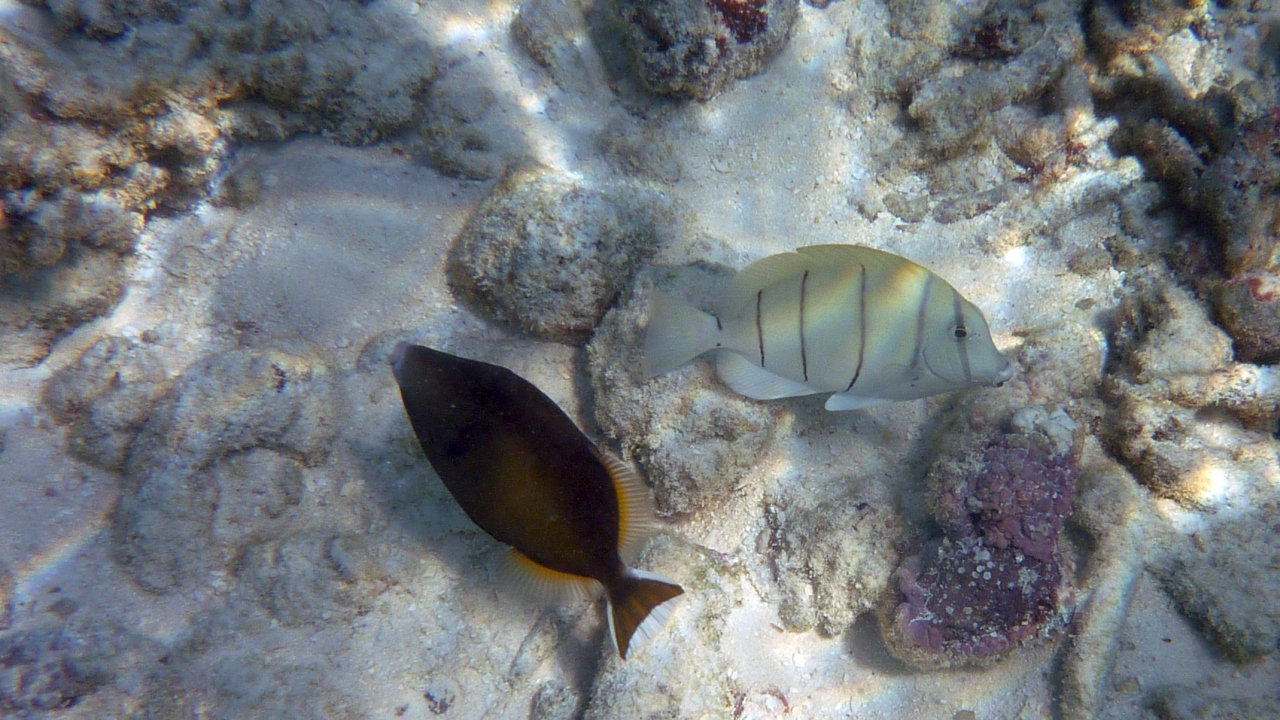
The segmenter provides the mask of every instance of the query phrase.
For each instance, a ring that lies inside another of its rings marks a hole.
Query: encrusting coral
[[[1061,628],[1069,617],[1070,567],[1059,547],[1059,534],[1071,509],[1079,473],[1075,423],[1061,410],[1052,414],[1036,406],[1016,413],[1009,429],[960,455],[940,457],[929,471],[931,506],[945,536],[899,566],[880,612],[887,646],[894,654],[912,665],[928,668],[991,664]]]

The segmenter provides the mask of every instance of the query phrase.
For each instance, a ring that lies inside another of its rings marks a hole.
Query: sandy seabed
[[[1279,378],[1218,325],[1200,269],[1214,266],[1227,283],[1268,267],[1222,267],[1196,214],[1213,213],[1213,194],[1178,179],[1219,170],[1235,136],[1265,115],[1271,16],[1263,9],[1126,4],[1116,19],[1081,3],[936,5],[852,0],[798,7],[789,40],[754,75],[728,79],[710,99],[663,98],[627,72],[626,39],[606,3],[377,0],[369,4],[279,3],[239,8],[39,4],[3,6],[5,257],[0,395],[0,715],[17,717],[876,718],[1276,718],[1280,624]],[[538,609],[493,583],[499,547],[461,514],[417,448],[384,358],[401,338],[509,367],[548,392],[590,435],[636,464],[653,487],[664,526],[637,563],[682,583],[687,595],[666,628],[623,663],[606,639],[600,602]],[[985,312],[997,344],[1020,370],[1008,387],[829,414],[818,397],[749,402],[723,388],[706,359],[645,384],[635,369],[645,293],[658,286],[695,298],[728,272],[766,255],[818,243],[861,243],[902,254],[938,272]],[[896,659],[882,636],[896,603],[893,571],[942,532],[930,515],[929,465],[951,438],[993,431],[1024,406],[1065,410],[1080,428],[1080,488],[1058,548],[1068,575],[1053,626],[989,667],[945,657],[926,669]],[[1226,92],[1242,121],[1222,128],[1195,113]],[[160,70],[151,62],[165,47],[188,47],[186,60]]]

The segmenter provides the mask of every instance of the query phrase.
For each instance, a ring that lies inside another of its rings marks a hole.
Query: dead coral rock
[[[438,74],[436,54],[418,35],[401,31],[410,20],[406,8],[371,6],[349,1],[318,4],[309,0],[275,0],[238,6],[204,2],[189,10],[184,27],[208,44],[203,53],[214,70],[243,89],[249,95],[265,99],[269,104],[305,116],[310,130],[326,132],[345,144],[369,144],[399,133],[418,121],[420,97]]]
[[[334,687],[327,677],[326,668],[320,665],[283,662],[264,651],[248,652],[238,649],[229,652],[213,653],[206,659],[185,648],[184,657],[172,658],[152,680],[145,701],[146,710],[158,717],[189,717],[202,714],[218,718],[289,718],[299,720],[323,720],[352,717],[353,700]],[[270,632],[267,628],[254,627],[260,633]],[[181,665],[176,671],[168,669],[175,665]]]
[[[211,356],[187,369],[166,396],[157,402],[129,454],[122,477],[123,491],[113,522],[116,558],[144,589],[162,594],[192,583],[209,582],[209,573],[223,571],[240,546],[271,528],[278,532],[288,525],[281,514],[301,500],[301,465],[323,461],[332,443],[341,406],[332,372],[319,358],[296,356],[277,350],[236,350]]]
[[[58,421],[68,425],[70,451],[81,459],[109,470],[122,470],[130,446],[146,421],[153,403],[168,387],[167,374],[158,356],[148,346],[117,336],[109,336],[99,340],[87,349],[76,362],[63,368],[50,378],[43,391],[44,403]]]
[[[1280,363],[1280,276],[1267,273],[1251,273],[1236,278],[1224,284],[1215,297],[1215,304],[1225,326],[1235,340],[1235,348],[1238,359],[1245,362]]]
[[[286,453],[309,465],[318,463],[326,456],[336,432],[341,406],[336,377],[330,365],[319,355],[300,355],[274,349],[239,349],[208,356],[185,370],[169,394],[155,408],[130,458],[131,466],[143,471],[150,460],[160,459],[177,464],[198,466],[230,452],[263,446]]]
[[[603,431],[618,441],[626,457],[637,459],[654,490],[659,514],[667,515],[687,514],[728,497],[747,479],[771,444],[779,410],[775,404],[761,403],[738,396],[721,383],[705,359],[647,381],[639,376],[642,331],[647,319],[647,298],[655,286],[669,292],[698,292],[705,303],[731,274],[727,269],[697,267],[647,269],[638,274],[635,287],[608,313],[587,348],[597,419]],[[689,447],[699,448],[696,454],[689,453]]]
[[[685,589],[678,608],[664,628],[644,645],[634,648],[625,662],[612,649],[606,652],[594,682],[585,715],[586,720],[604,720],[608,718],[720,716],[734,706],[735,698],[741,696],[740,685],[730,667],[722,643],[728,627],[730,613],[742,604],[747,577],[745,569],[719,553],[666,533],[652,539],[638,566],[679,582]]]
[[[1108,448],[1154,493],[1196,508],[1213,499],[1220,472],[1245,477],[1265,469],[1269,432],[1277,399],[1267,384],[1270,371],[1231,362],[1230,341],[1189,294],[1169,283],[1155,290],[1141,290],[1125,300],[1118,311],[1112,339],[1114,373],[1106,380],[1105,392],[1110,408],[1103,426],[1103,436]],[[1237,418],[1205,412],[1209,408],[1222,408]]]
[[[769,527],[762,538],[782,595],[778,614],[785,629],[800,632],[815,627],[822,636],[831,637],[844,633],[858,615],[872,608],[883,593],[899,559],[901,542],[906,532],[891,493],[879,483],[843,478],[820,481],[820,485],[841,488],[841,492],[817,502],[807,492],[766,502],[765,515]]]
[[[647,190],[623,186],[595,188],[549,170],[540,168],[515,172],[504,179],[471,218],[457,240],[451,261],[450,281],[455,290],[493,312],[499,318],[544,339],[575,344],[583,343],[635,271],[666,239],[674,222],[674,210],[669,201]]]
[[[452,68],[431,86],[426,94],[426,119],[422,129],[422,138],[415,151],[430,165],[446,175],[477,180],[486,180],[502,176],[508,169],[523,161],[527,155],[522,134],[505,124],[506,102],[488,85],[490,69],[471,63]]]
[[[1280,506],[1273,501],[1256,513],[1217,523],[1213,528],[1190,537],[1167,558],[1157,563],[1154,568],[1164,587],[1180,606],[1228,656],[1240,662],[1246,662],[1275,651],[1280,640],[1280,576],[1273,570],[1280,562],[1280,537],[1274,530],[1280,520]]]
[[[289,627],[332,622],[346,622],[371,610],[373,599],[387,587],[389,582],[382,568],[363,539],[353,536],[303,536],[265,543],[248,548],[236,573],[275,619]]]
[[[1146,704],[1159,720],[1260,720],[1277,717],[1274,701],[1227,697],[1210,695],[1200,689],[1182,686],[1163,686],[1151,691]]]
[[[578,48],[578,42],[588,33],[583,15],[584,0],[532,0],[521,5],[519,14],[512,24],[513,37],[533,59],[548,70],[555,81],[563,88],[581,87],[589,70]]]
[[[1048,414],[1043,408],[1029,408],[1015,417],[1010,430],[967,452],[940,456],[928,473],[932,506],[947,535],[900,566],[880,608],[881,624],[889,651],[905,661],[921,668],[988,665],[1053,634],[1067,621],[1070,594],[1069,567],[1057,543],[1066,517],[1070,514],[1079,475],[1078,458],[1081,446],[1074,423],[1063,413]]]
[[[209,581],[210,573],[222,573],[239,547],[262,536],[276,535],[298,519],[285,512],[300,504],[304,488],[301,463],[269,450],[258,448],[221,458],[208,467],[184,473],[178,469],[148,474],[135,490],[123,496],[116,514],[116,557],[145,589],[162,594],[185,585]]]
[[[711,98],[734,80],[756,74],[779,52],[788,39],[797,14],[798,0],[619,0],[617,12],[641,79],[650,89],[659,93],[702,99]]]
[[[1157,379],[1165,380],[1184,375],[1207,375],[1228,366],[1232,359],[1231,340],[1221,329],[1212,323],[1204,306],[1185,290],[1169,283],[1157,288],[1140,292],[1125,298],[1117,312],[1113,335],[1116,341],[1116,357],[1124,358],[1136,381],[1145,384]],[[1193,347],[1196,352],[1186,352]]]
[[[76,622],[55,627],[43,627],[0,637],[0,712],[7,717],[34,717],[54,714],[81,703],[103,689],[117,684],[123,688],[140,684],[144,681],[143,673],[165,652],[161,647],[120,627],[105,623]]]

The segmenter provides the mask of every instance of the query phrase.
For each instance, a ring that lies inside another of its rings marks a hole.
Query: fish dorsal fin
[[[847,266],[854,264],[860,264],[867,268],[868,277],[875,279],[882,278],[904,264],[918,265],[911,260],[889,252],[865,246],[855,245],[826,244],[802,247],[797,249],[797,253],[805,257],[815,267]]]
[[[538,563],[513,548],[508,548],[499,561],[497,573],[500,584],[511,588],[539,605],[559,604],[582,599],[591,599],[599,596],[602,585],[594,579],[553,570]]]
[[[604,465],[612,480],[618,497],[619,509],[619,528],[618,551],[625,561],[635,560],[645,540],[657,529],[657,521],[648,487],[634,470],[626,463],[605,449],[596,448],[597,457]]]
[[[684,591],[682,587],[656,574],[628,568],[628,572],[619,579],[616,587],[611,588],[608,608],[609,633],[622,658],[626,659],[629,651],[643,644],[664,625]]]
[[[739,353],[728,351],[720,351],[717,358],[717,373],[721,378],[733,391],[750,398],[761,400],[808,395],[820,392],[803,383],[777,375],[754,364]]]
[[[756,261],[739,271],[732,279],[716,306],[716,315],[723,317],[732,317],[748,302],[754,303],[758,292],[790,277],[801,275],[807,269],[812,269],[814,261],[796,252],[787,252],[766,257]]]
[[[825,405],[826,411],[847,411],[868,408],[892,402],[891,399],[860,396],[849,393],[836,393],[829,397]]]

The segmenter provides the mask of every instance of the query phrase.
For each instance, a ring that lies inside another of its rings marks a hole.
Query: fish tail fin
[[[687,302],[659,291],[650,294],[644,352],[643,372],[647,379],[669,371],[715,347],[721,331],[720,321],[713,315],[702,311]]]
[[[682,587],[658,575],[638,570],[629,569],[608,589],[610,633],[621,656],[625,661],[630,647],[641,645],[664,625],[675,606],[677,600],[684,592]]]

